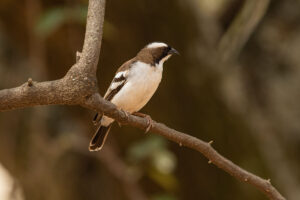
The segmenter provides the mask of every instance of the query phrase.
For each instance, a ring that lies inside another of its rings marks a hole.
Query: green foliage
[[[173,174],[165,174],[158,170],[154,168],[150,168],[148,171],[148,176],[157,184],[165,190],[168,191],[175,191],[178,187],[179,184],[177,179],[176,178]]]
[[[44,13],[40,18],[37,23],[35,28],[35,32],[40,36],[43,37],[47,37],[53,33],[55,31],[62,25],[67,22],[70,21],[82,24],[84,25],[86,20],[87,12],[87,7],[85,6],[81,6],[70,9],[70,8],[59,7],[53,8],[52,8],[44,12]]]
[[[177,164],[176,160],[176,156],[167,148],[167,142],[164,138],[156,136],[151,136],[146,139],[144,139],[138,142],[131,147],[128,152],[128,157],[131,162],[136,163],[140,163],[144,161],[148,163],[146,171],[148,177],[157,184],[161,187],[167,191],[174,191],[178,186],[178,181],[173,174]]]
[[[138,162],[146,158],[148,158],[156,151],[160,151],[160,150],[165,148],[167,144],[165,139],[161,138],[162,137],[151,136],[144,140],[142,140],[132,145],[128,152],[128,156],[131,161]]]

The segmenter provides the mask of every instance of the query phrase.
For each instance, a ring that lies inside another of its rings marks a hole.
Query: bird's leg
[[[119,110],[122,112],[123,112],[127,120],[128,120],[128,119],[129,116],[127,112],[122,109]],[[123,125],[119,122],[117,122],[120,127]]]
[[[103,116],[98,113],[97,112],[93,119],[93,123],[95,126],[99,125],[100,121],[101,122],[102,117]]]
[[[133,115],[144,118],[147,120],[147,124],[148,124],[146,129],[145,132],[145,133],[149,132],[149,131],[153,126],[153,121],[150,115],[149,115],[142,113],[138,112],[135,112],[131,114]]]

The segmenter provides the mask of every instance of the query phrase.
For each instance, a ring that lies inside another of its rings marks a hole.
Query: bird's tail
[[[93,137],[92,138],[90,142],[89,149],[91,151],[100,151],[103,146],[106,140],[108,134],[112,125],[112,122],[110,125],[106,126],[104,126],[100,125],[97,130]]]

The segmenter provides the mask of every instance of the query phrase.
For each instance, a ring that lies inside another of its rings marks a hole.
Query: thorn
[[[179,146],[182,147],[182,143],[180,141]]]
[[[244,181],[247,182],[248,180],[248,178],[245,178]]]
[[[213,162],[210,160],[209,159],[208,164],[211,164]]]
[[[271,184],[271,179],[267,179],[266,181],[270,184]]]
[[[207,143],[210,145],[215,141],[212,140]]]
[[[81,56],[81,52],[78,52],[77,50],[76,55],[76,62],[78,62],[80,60]]]
[[[27,82],[27,83],[29,87],[33,86],[33,82],[32,78],[29,78]]]
[[[271,191],[269,189],[265,189],[267,190],[265,191],[269,193]]]

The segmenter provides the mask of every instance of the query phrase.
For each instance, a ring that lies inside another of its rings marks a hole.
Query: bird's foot
[[[133,115],[144,118],[147,120],[147,127],[145,131],[145,133],[148,133],[153,126],[153,121],[150,115],[149,115],[142,113],[138,112],[135,112],[131,114]]]
[[[126,118],[127,121],[129,117],[129,116],[128,112],[122,109],[119,110],[122,112],[123,112]],[[120,127],[123,125],[121,124],[123,123],[117,122]]]

